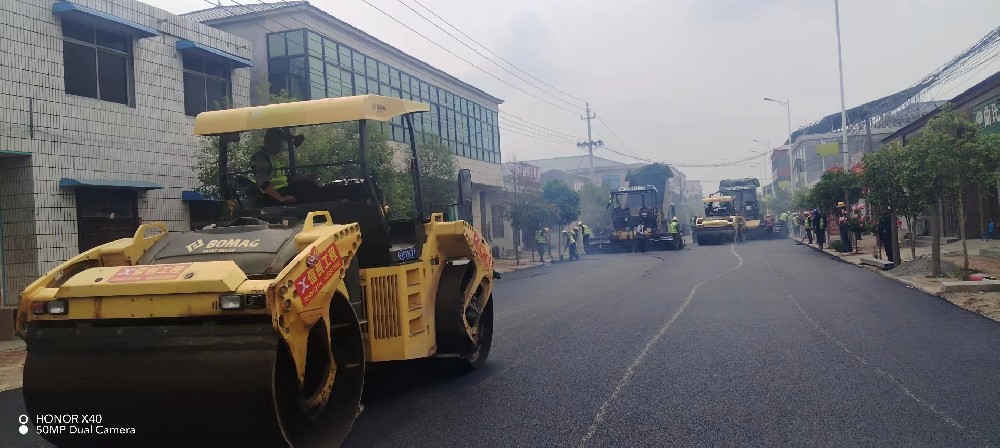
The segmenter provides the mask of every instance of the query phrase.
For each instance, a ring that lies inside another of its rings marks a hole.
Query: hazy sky
[[[582,0],[564,1],[542,0],[416,0],[534,77],[589,102],[606,124],[595,119],[595,137],[620,151],[677,164],[740,159],[765,148],[754,139],[780,146],[787,137],[786,112],[781,105],[761,100],[765,96],[790,101],[793,130],[840,110],[834,0]],[[906,88],[1000,25],[1000,0],[840,0],[846,102],[848,108]],[[313,5],[389,43],[504,100],[501,111],[585,141],[584,104],[546,88],[549,92],[575,104],[575,108],[528,85],[480,57],[405,7],[402,2],[436,20],[412,0],[366,0],[484,69],[537,96],[579,112],[569,113],[533,98],[480,71],[410,31],[361,0],[311,0]],[[522,160],[584,153],[571,142],[557,143],[519,135],[517,127],[501,131],[502,152]],[[762,175],[759,162],[721,168],[680,168],[691,179],[705,180],[705,189],[716,187],[718,178]],[[935,92],[935,99],[948,99],[1000,69],[1000,57]],[[176,14],[210,7],[209,0],[141,0]],[[633,161],[598,149],[597,155],[627,162]],[[242,5],[258,0],[237,0]]]

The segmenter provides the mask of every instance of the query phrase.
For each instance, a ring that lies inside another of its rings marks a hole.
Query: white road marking
[[[600,407],[579,446],[584,447],[594,435],[604,420],[607,410],[629,384],[637,369],[645,359],[652,348],[685,310],[700,287],[725,275],[735,271],[742,267],[743,259],[735,250],[735,245],[731,245],[732,252],[738,259],[737,265],[731,269],[716,275],[698,284],[691,289],[681,306],[647,343],[639,354],[628,367],[622,377],[616,385],[610,397]]]

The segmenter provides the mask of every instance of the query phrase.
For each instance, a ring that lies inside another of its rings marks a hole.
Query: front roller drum
[[[299,387],[290,355],[269,322],[229,325],[94,326],[87,324],[61,328],[32,328],[26,337],[27,349],[23,393],[29,417],[46,440],[60,447],[171,446],[311,447],[340,445],[356,418],[363,382],[363,351],[360,363],[354,355],[350,342],[356,334],[360,350],[360,330],[344,331],[344,327],[335,327],[333,339],[341,343],[330,350],[325,325],[321,320],[311,333],[305,385]],[[43,423],[48,416],[76,416],[78,422],[50,425]],[[330,394],[320,392],[332,383]]]

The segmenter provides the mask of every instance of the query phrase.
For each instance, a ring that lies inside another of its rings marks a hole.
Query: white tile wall
[[[51,13],[53,0],[0,1],[0,49],[4,63],[0,65],[0,150],[28,152],[30,157],[0,159],[0,205],[4,212],[4,245],[7,279],[6,295],[16,297],[29,281],[77,253],[76,203],[72,191],[57,188],[60,177],[153,181],[165,188],[139,194],[139,212],[144,222],[164,221],[172,231],[190,228],[188,209],[180,200],[181,192],[198,185],[193,165],[201,140],[192,135],[194,118],[184,115],[182,61],[175,46],[178,39],[189,39],[248,59],[253,46],[246,40],[133,0],[72,0],[78,4],[159,30],[159,36],[134,41],[133,59],[135,106],[130,106],[64,94],[64,76],[72,76],[72,67],[63,67],[60,19]],[[234,103],[238,106],[249,105],[249,69],[236,69],[232,74]],[[29,110],[33,109],[34,133],[29,128]]]

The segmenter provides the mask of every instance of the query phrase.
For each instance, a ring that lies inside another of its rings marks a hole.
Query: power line
[[[425,6],[418,0],[412,0],[417,4],[448,25],[470,40],[501,60],[517,70],[523,73],[542,84],[555,90],[569,97],[577,100],[584,103],[586,100],[570,94],[541,80],[513,64],[494,52],[484,45],[480,43]]]
[[[440,48],[459,59],[465,62],[471,66],[515,89],[536,99],[559,109],[576,115],[578,112],[566,108],[539,97],[524,90],[509,82],[478,66],[467,59],[455,53],[423,34],[409,26],[393,16],[374,5],[367,0],[360,0],[386,16]]]
[[[509,113],[502,113],[497,111],[498,120],[507,116],[515,119],[523,123],[518,123],[511,121],[511,124],[515,124],[520,127],[538,128],[532,130],[550,137],[557,138],[576,138],[575,136],[557,131],[537,124]],[[372,47],[372,50],[379,55],[387,59],[396,63],[401,67],[410,67],[408,64],[391,55],[389,55],[379,49]],[[308,29],[313,30],[310,26],[293,16],[287,16]],[[353,37],[347,36],[348,39],[356,44],[364,45]],[[339,39],[334,39],[322,33],[316,32],[325,38],[336,41]],[[468,126],[463,123],[458,123],[461,129],[467,130]],[[289,6],[297,6],[285,0],[278,0]],[[236,5],[244,6],[234,0],[230,0]],[[350,88],[350,86],[341,81],[341,85]],[[282,23],[275,18],[274,19],[280,25]],[[259,4],[267,4],[260,0]],[[204,0],[210,3],[210,0]]]
[[[504,67],[479,51],[466,43],[431,20],[412,7],[408,5],[401,0],[396,0],[402,5],[416,14],[423,19],[477,54],[495,65],[499,68],[512,75],[529,85],[537,89],[551,97],[572,107],[578,107],[578,104],[574,104],[550,93],[544,89],[533,84],[516,73],[515,73]]]

